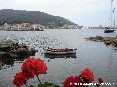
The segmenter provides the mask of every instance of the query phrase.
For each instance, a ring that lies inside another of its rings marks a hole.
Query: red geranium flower
[[[63,82],[64,86],[65,87],[86,87],[83,85],[84,83],[81,79],[80,76],[74,76],[76,77],[71,76],[69,77]],[[81,82],[82,84],[82,85],[80,85]],[[78,84],[78,83],[79,83],[79,84]]]
[[[28,79],[24,76],[22,72],[18,72],[18,74],[17,72],[15,77],[14,75],[14,80],[12,82],[18,87],[19,87],[24,84],[27,80]]]
[[[87,68],[85,69],[82,71],[81,70],[81,75],[82,75],[87,79],[90,81],[86,83],[92,83],[90,82],[94,81],[94,75],[92,71],[89,69]]]
[[[73,76],[68,77],[64,82],[63,81],[64,87],[72,87],[70,83],[73,83],[73,78],[74,80]]]
[[[103,83],[103,79],[102,78],[98,78],[98,80],[100,84]]]
[[[44,60],[39,59],[41,58],[37,58],[31,57],[33,58],[29,58],[24,62],[23,63],[23,64],[21,68],[24,75],[25,75],[29,78],[33,78],[35,74],[37,77],[37,75],[42,74],[46,74],[47,68],[46,63],[45,65]]]

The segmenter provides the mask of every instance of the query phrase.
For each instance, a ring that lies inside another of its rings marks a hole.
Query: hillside
[[[53,24],[57,26],[61,26],[65,24],[74,24],[74,23],[62,17],[50,15],[46,13],[38,11],[28,11],[22,10],[24,11],[20,10],[6,9],[2,9],[4,10],[0,10],[0,24],[4,24],[6,22],[11,24],[18,23],[24,23],[24,22],[33,24],[34,23],[38,23],[45,26],[51,24]]]

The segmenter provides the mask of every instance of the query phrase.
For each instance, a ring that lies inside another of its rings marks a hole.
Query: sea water
[[[105,85],[102,87],[117,87],[117,52],[113,46],[107,46],[102,42],[98,42],[88,41],[87,42],[85,38],[98,36],[109,37],[113,37],[117,36],[117,32],[111,33],[104,33],[103,29],[46,29],[43,31],[0,31],[0,40],[5,40],[9,38],[11,38],[11,39],[19,42],[20,43],[26,43],[28,47],[29,46],[34,46],[38,51],[35,55],[34,57],[44,59],[48,67],[47,74],[41,75],[39,75],[40,79],[42,83],[47,82],[45,81],[56,83],[54,84],[58,84],[62,87],[64,85],[62,84],[68,76],[75,76],[80,74],[80,72],[86,68],[90,68],[94,73],[94,82],[98,82],[98,78],[101,77],[104,81],[106,83],[110,83],[112,84],[107,86]],[[0,68],[1,68],[0,73],[0,87],[15,87],[15,86],[12,82],[16,73],[21,71],[22,61],[26,59],[25,58],[21,59],[12,61],[5,63],[7,62],[2,63],[0,60],[1,63]],[[55,58],[50,60],[49,58],[44,58],[43,48],[47,48],[45,47],[58,48],[77,48],[76,54],[76,58]],[[32,79],[28,81],[27,80],[27,85],[33,84],[36,86],[38,83],[38,81],[36,77]],[[25,87],[25,85],[21,86],[24,87]],[[49,59],[49,63],[48,61]]]

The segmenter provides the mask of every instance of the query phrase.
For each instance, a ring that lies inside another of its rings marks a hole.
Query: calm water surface
[[[67,77],[73,75],[71,76],[79,75],[81,70],[82,70],[87,67],[91,69],[94,73],[95,77],[95,81],[93,82],[98,82],[97,78],[100,77],[104,79],[104,82],[113,84],[109,86],[104,85],[103,87],[117,87],[117,52],[114,47],[110,46],[107,46],[102,42],[85,41],[87,40],[83,38],[86,38],[92,36],[99,36],[99,35],[107,37],[112,37],[117,36],[117,32],[111,33],[103,33],[103,30],[99,30],[93,29],[94,30],[84,29],[69,29],[71,30],[63,29],[64,30],[58,29],[48,29],[50,30],[40,31],[0,31],[0,40],[4,40],[8,38],[11,38],[12,40],[16,40],[20,43],[25,43],[30,46],[34,46],[38,51],[35,55],[35,57],[38,57],[44,59],[48,67],[48,70],[46,75],[39,75],[42,82],[48,81],[57,84],[61,85],[61,87],[63,86],[62,83]],[[15,73],[21,71],[20,67],[21,69],[22,61],[25,60],[21,58],[21,59],[14,61],[9,62],[11,63],[4,64],[0,66],[1,70],[0,71],[0,87],[15,87],[12,82],[12,81],[14,77]],[[68,59],[62,58],[57,58],[53,59],[49,60],[49,59],[50,58],[44,58],[43,49],[43,47],[62,48],[66,48],[64,47],[71,48],[77,48],[76,57],[78,58],[66,58]],[[27,83],[28,85],[32,84],[37,85],[38,82],[36,76],[35,78],[28,81]],[[51,61],[49,63],[48,60]],[[21,87],[25,87],[24,85]]]

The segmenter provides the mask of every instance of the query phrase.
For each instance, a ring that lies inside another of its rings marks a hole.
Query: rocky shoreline
[[[13,40],[9,39],[5,41],[1,41],[0,44],[0,59],[3,58],[1,59],[8,58],[16,58],[29,55],[33,55],[37,52],[39,51],[37,50],[36,50],[34,46],[26,46],[26,44],[24,43],[20,43],[16,41],[11,41]]]
[[[98,36],[94,37],[85,38],[86,40],[87,42],[87,40],[97,42],[103,42],[107,45],[111,45],[117,48],[117,36],[115,37],[107,37]],[[116,48],[115,50],[117,50]]]

